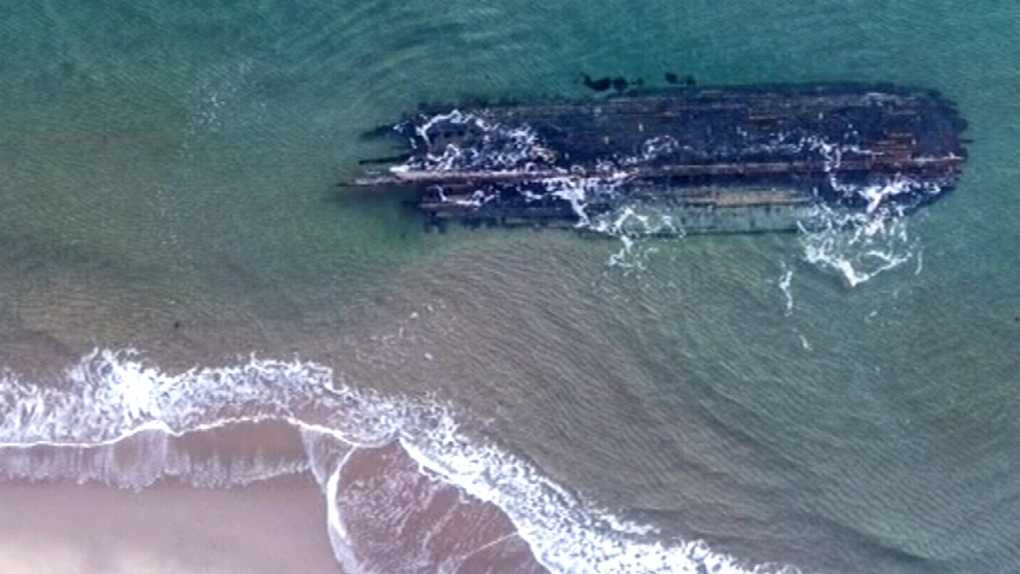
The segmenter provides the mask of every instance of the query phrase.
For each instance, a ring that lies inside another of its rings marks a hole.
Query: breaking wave
[[[417,468],[418,490],[428,495],[419,503],[432,509],[445,488],[461,492],[445,505],[488,504],[500,510],[514,530],[479,542],[473,547],[458,547],[436,570],[455,572],[480,554],[516,538],[524,541],[535,559],[552,572],[647,573],[680,572],[795,572],[794,568],[774,565],[744,566],[733,557],[713,552],[705,543],[664,537],[654,529],[620,519],[554,483],[537,468],[494,444],[465,435],[450,407],[432,399],[408,400],[355,389],[336,378],[330,368],[309,362],[268,360],[254,357],[239,365],[165,373],[133,351],[96,350],[68,369],[61,384],[42,387],[9,372],[0,378],[0,475],[15,479],[93,481],[126,488],[142,488],[169,477],[199,486],[229,487],[285,474],[311,472],[327,496],[327,526],[336,557],[349,572],[365,571],[363,536],[358,532],[357,489],[371,483],[371,477],[352,481],[351,460],[363,454],[400,448]],[[274,446],[256,439],[267,424],[280,443]],[[383,469],[373,480],[393,480]],[[201,437],[217,436],[227,447]],[[407,503],[407,495],[393,499]]]

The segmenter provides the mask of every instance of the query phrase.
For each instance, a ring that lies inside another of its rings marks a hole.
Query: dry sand
[[[0,484],[0,572],[6,574],[335,574],[341,571],[333,556],[327,536],[325,503],[321,491],[310,477],[290,477],[241,488],[225,490],[204,490],[164,483],[139,493],[97,486]]]

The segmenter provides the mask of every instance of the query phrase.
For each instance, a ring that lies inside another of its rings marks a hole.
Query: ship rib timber
[[[391,132],[403,138],[407,160],[353,181],[352,185],[364,187],[414,187],[422,190],[417,207],[439,220],[573,223],[635,205],[706,211],[799,206],[806,208],[820,204],[846,209],[868,210],[876,208],[874,189],[897,186],[880,199],[902,210],[926,203],[956,185],[966,157],[959,134],[966,126],[951,103],[932,91],[857,84],[817,84],[675,89],[588,100],[509,104],[424,113],[396,125]],[[733,212],[717,221],[698,212],[699,231],[732,231]],[[778,229],[795,227],[796,209],[790,209],[790,221],[779,218],[769,224]]]

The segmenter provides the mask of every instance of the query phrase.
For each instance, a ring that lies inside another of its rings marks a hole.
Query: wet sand
[[[519,574],[549,574],[547,570],[537,562],[526,542],[521,538],[505,513],[494,505],[464,494],[458,489],[422,473],[415,462],[395,442],[382,447],[358,449],[351,454],[339,475],[337,503],[351,551],[358,564],[372,572],[398,572],[411,565],[420,572],[449,572],[455,574],[497,574],[507,572]]]
[[[5,574],[172,574],[280,574],[334,574],[341,571],[333,556],[327,536],[325,502],[318,486],[309,475],[279,479],[246,487],[221,490],[196,489],[172,484],[161,484],[139,493],[91,485],[36,485],[0,483],[0,563]]]

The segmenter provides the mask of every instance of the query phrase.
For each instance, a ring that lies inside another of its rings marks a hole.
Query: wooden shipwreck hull
[[[381,167],[348,185],[375,187],[412,186],[422,191],[416,205],[436,221],[452,220],[514,224],[594,225],[630,212],[656,213],[681,231],[734,231],[794,229],[805,212],[820,207],[865,212],[889,208],[900,213],[932,200],[955,186],[966,157],[960,134],[966,125],[951,102],[931,91],[858,84],[825,84],[701,88],[689,87],[578,101],[496,105],[420,114],[387,129],[405,146],[401,160]]]

